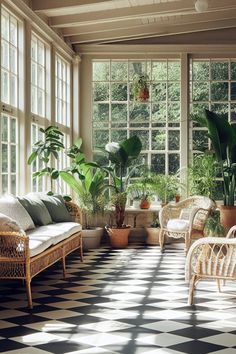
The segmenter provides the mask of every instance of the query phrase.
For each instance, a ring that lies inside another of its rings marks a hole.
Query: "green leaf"
[[[36,151],[35,151],[33,152],[32,152],[28,159],[27,163],[28,163],[29,166],[31,164],[36,160],[37,156],[38,156]]]

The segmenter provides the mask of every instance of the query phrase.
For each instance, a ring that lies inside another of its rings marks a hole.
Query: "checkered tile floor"
[[[26,296],[21,283],[17,282],[6,283],[0,287],[0,352],[11,354],[47,354],[51,353],[84,354],[112,354],[116,353],[139,354],[179,354],[183,353],[196,354],[214,353],[221,354],[236,354],[236,285],[227,282],[222,293],[217,292],[215,282],[199,282],[195,298],[196,305],[191,307],[187,306],[188,289],[184,281],[184,268],[185,258],[182,245],[168,246],[165,253],[161,255],[159,247],[134,246],[123,250],[113,250],[102,248],[86,253],[84,264],[80,263],[79,256],[76,252],[68,258],[68,277],[63,281],[59,262],[32,281],[34,308],[31,312],[27,309]]]

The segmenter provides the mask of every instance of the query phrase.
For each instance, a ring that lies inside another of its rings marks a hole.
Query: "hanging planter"
[[[140,75],[136,75],[134,79],[132,84],[132,88],[134,99],[142,102],[149,100],[149,90],[148,75],[144,74],[138,74]]]

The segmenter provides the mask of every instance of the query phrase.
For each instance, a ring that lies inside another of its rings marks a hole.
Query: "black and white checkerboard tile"
[[[120,251],[103,248],[85,253],[85,263],[80,263],[79,256],[76,252],[67,259],[68,269],[67,279],[63,279],[59,263],[42,273],[32,281],[34,305],[33,311],[28,310],[24,288],[20,282],[5,282],[0,288],[0,351],[9,354],[47,354],[51,353],[64,354],[112,354],[116,353],[141,354],[178,354],[182,353],[197,354],[215,353],[220,354],[236,354],[236,284],[227,282],[222,293],[218,293],[215,282],[200,282],[197,288],[195,299],[196,306],[187,306],[188,289],[184,280],[185,257],[182,245],[169,246],[163,255],[158,247],[135,246]]]

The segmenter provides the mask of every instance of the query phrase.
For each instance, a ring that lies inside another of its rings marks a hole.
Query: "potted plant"
[[[153,221],[149,227],[145,227],[145,230],[147,235],[146,239],[146,243],[149,245],[159,245],[159,240],[160,224],[158,216],[155,216],[153,220]]]
[[[162,205],[164,205],[173,200],[175,196],[179,191],[181,185],[179,179],[176,175],[170,175],[158,174],[153,177],[153,189],[158,198],[161,200]]]
[[[205,115],[193,118],[202,126],[208,129],[208,136],[210,139],[217,163],[219,168],[223,186],[223,206],[220,207],[221,221],[227,231],[235,224],[236,214],[236,208],[234,205],[236,182],[236,125],[219,116],[215,113],[205,109]]]
[[[132,165],[138,157],[142,148],[142,144],[140,138],[137,136],[134,136],[119,143],[113,142],[107,144],[105,148],[105,153],[108,154],[109,166],[105,168],[109,174],[112,187],[110,190],[111,194],[111,204],[113,204],[116,223],[115,228],[111,225],[106,227],[111,243],[112,247],[126,247],[128,244],[128,237],[130,229],[130,225],[124,225],[125,212],[125,208],[127,200],[127,189],[130,177],[137,166]]]
[[[206,221],[204,229],[204,235],[210,237],[224,237],[225,235],[225,229],[223,225],[221,224],[220,219],[220,210],[218,209],[214,209]]]
[[[141,176],[139,179],[128,186],[128,195],[132,198],[133,194],[138,200],[139,198],[139,207],[142,209],[148,209],[150,208],[152,196],[154,195],[152,185],[152,175],[146,166],[144,169],[141,169]]]
[[[139,74],[136,74],[132,83],[132,89],[133,95],[135,100],[143,101],[147,101],[149,98],[149,90],[148,75],[143,73]]]
[[[67,154],[71,159],[71,166],[65,170],[60,172],[61,177],[72,189],[75,192],[78,203],[83,213],[83,228],[82,233],[84,249],[97,248],[100,246],[101,238],[103,234],[103,227],[96,226],[97,222],[96,221],[98,215],[103,213],[105,208],[106,200],[105,192],[109,188],[106,177],[107,177],[107,173],[103,170],[94,162],[86,162],[85,157],[81,150],[82,141],[80,138],[77,143],[70,148]]]

